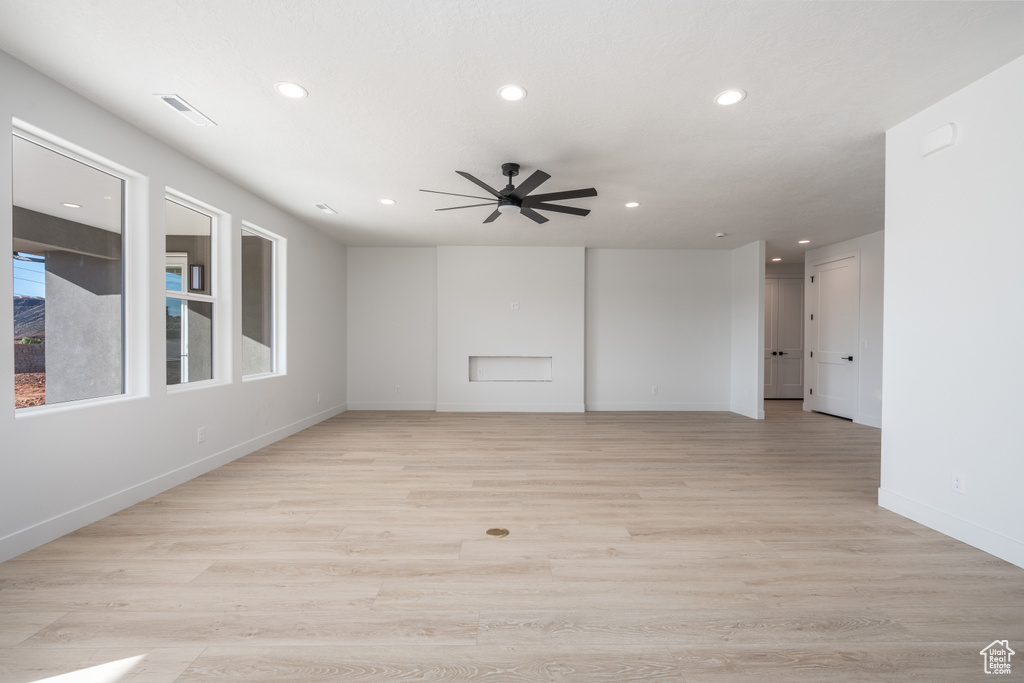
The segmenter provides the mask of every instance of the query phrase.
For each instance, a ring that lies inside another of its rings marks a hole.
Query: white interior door
[[[809,325],[811,379],[808,398],[810,409],[852,419],[856,415],[859,359],[857,348],[859,333],[859,290],[860,281],[859,258],[858,254],[849,254],[829,261],[813,264],[810,273],[810,316]]]
[[[778,279],[766,279],[765,294],[765,398],[799,399],[803,397],[804,337],[803,322],[804,296],[802,278]]]

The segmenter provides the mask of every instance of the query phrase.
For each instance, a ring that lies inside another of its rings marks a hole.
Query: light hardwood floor
[[[578,681],[964,681],[984,679],[980,650],[995,639],[1008,639],[1022,654],[1013,676],[1024,677],[1024,571],[877,507],[880,431],[800,409],[799,402],[767,402],[765,422],[721,413],[464,414],[348,412],[0,566],[0,681],[21,683],[145,654],[122,681]],[[485,535],[492,526],[511,530],[505,539]]]

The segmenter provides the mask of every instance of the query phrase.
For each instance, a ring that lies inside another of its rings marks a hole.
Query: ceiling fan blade
[[[523,200],[525,205],[527,203],[533,205],[539,202],[555,201],[597,196],[597,190],[593,188],[583,189],[534,195]]]
[[[486,218],[482,223],[488,223],[492,222],[500,216],[502,212],[496,210]]]
[[[482,204],[468,205],[452,207],[448,207],[435,209],[435,211],[445,211],[449,210],[469,208],[485,206],[493,206],[495,202],[491,201],[487,201],[489,202]]]
[[[535,203],[527,207],[524,204],[524,208],[530,208],[538,210],[550,211],[575,215],[580,216],[585,216],[590,213],[590,209],[585,209],[574,207],[550,204],[542,203]]]
[[[474,183],[485,190],[498,199],[505,198],[496,190],[495,190],[483,182],[466,172],[458,171],[455,172]]]
[[[522,215],[526,216],[535,222],[539,224],[546,223],[549,219],[543,216],[532,209],[525,206],[523,206],[521,210]]]
[[[489,198],[462,194],[446,192],[427,190],[422,189],[418,191],[424,192],[440,194],[445,195],[457,196],[469,198],[473,198],[487,200],[491,198]]]
[[[550,175],[537,169],[536,171],[511,192],[509,196],[519,199],[525,198],[528,194],[550,178]]]

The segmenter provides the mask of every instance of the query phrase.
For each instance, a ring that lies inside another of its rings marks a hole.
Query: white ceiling
[[[628,248],[732,248],[760,238],[768,240],[768,255],[794,261],[804,250],[883,229],[884,130],[1024,53],[1024,2],[565,0],[252,0],[0,0],[0,48],[349,245],[564,245]],[[489,207],[435,213],[434,209],[475,201],[417,192],[419,188],[470,194],[480,191],[453,171],[463,170],[499,187],[501,162],[522,163],[521,180],[538,167],[553,176],[537,193],[596,186],[600,196],[565,203],[593,209],[587,218],[552,213],[544,226],[511,214],[483,226]],[[175,92],[219,124],[196,128],[152,94]],[[282,79],[298,82],[310,91],[308,100],[285,100],[271,86]],[[715,93],[738,87],[750,93],[746,101],[726,109],[711,102]],[[518,104],[501,101],[495,91],[507,82],[524,85],[530,95]],[[328,217],[313,206],[323,201],[339,213]],[[389,208],[377,203],[384,196],[398,201]],[[643,203],[639,209],[622,208],[630,199]]]

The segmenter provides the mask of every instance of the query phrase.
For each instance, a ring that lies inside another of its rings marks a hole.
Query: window
[[[275,292],[276,283],[275,272],[275,261],[278,241],[276,237],[247,224],[241,231],[242,356],[243,377],[278,372],[275,360],[276,349]]]
[[[124,277],[123,256],[125,179],[108,168],[17,130],[13,136],[13,239],[15,371],[15,406],[21,408],[124,394]]]
[[[165,202],[165,276],[166,381],[169,386],[212,379],[214,375],[214,302],[211,272],[215,223],[213,215],[178,197],[168,197]]]

